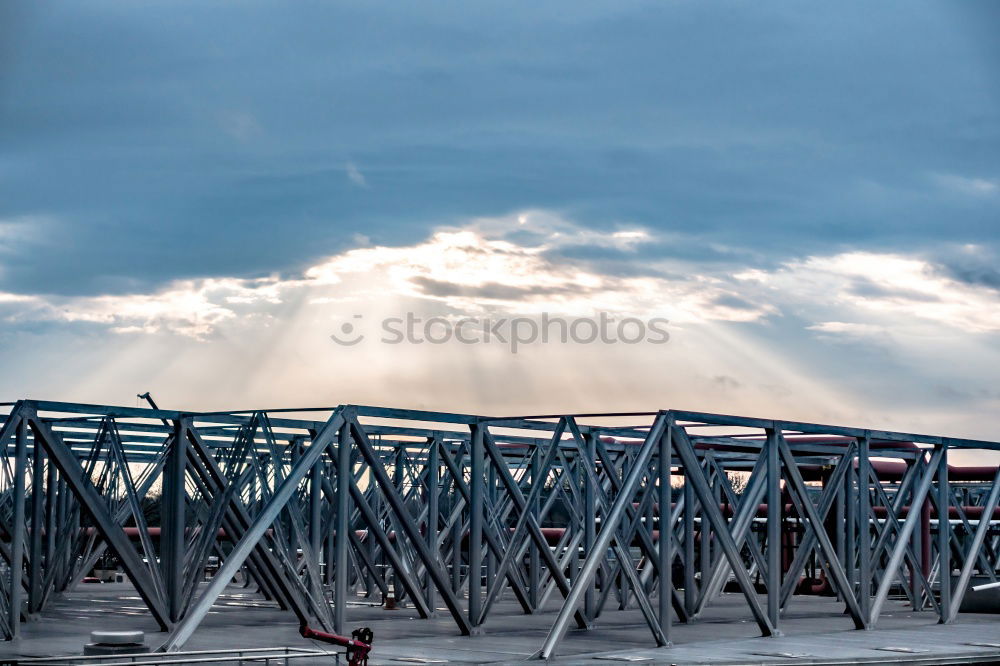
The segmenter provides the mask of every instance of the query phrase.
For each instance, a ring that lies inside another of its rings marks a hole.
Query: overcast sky
[[[0,389],[5,400],[24,397],[132,404],[147,389],[165,406],[192,409],[366,403],[500,414],[672,407],[1000,439],[1000,5],[993,3],[573,3],[234,3],[8,2],[0,6]],[[527,344],[515,354],[502,344],[382,344],[376,335],[383,317],[463,317],[628,317],[670,319],[667,344]],[[349,322],[365,339],[344,347],[329,338]]]

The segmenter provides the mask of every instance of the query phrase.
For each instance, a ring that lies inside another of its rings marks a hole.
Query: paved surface
[[[591,631],[570,630],[559,652],[558,663],[596,666],[624,661],[649,664],[963,663],[1000,663],[1000,616],[963,614],[956,625],[940,626],[931,613],[914,613],[900,603],[890,601],[876,631],[857,631],[833,599],[797,596],[782,625],[784,637],[761,638],[741,595],[724,595],[711,607],[702,621],[673,627],[673,648],[656,648],[638,610],[607,610]],[[436,618],[420,619],[411,608],[391,611],[359,602],[348,609],[349,626],[370,626],[375,632],[372,666],[423,663],[510,663],[528,659],[540,646],[555,617],[556,603],[551,604],[552,611],[532,616],[523,616],[513,601],[502,601],[480,635],[462,638],[446,610],[439,610]],[[82,585],[79,590],[54,602],[41,619],[24,624],[20,641],[0,644],[0,658],[79,654],[91,630],[141,629],[147,631],[147,644],[154,648],[163,638],[128,584]],[[294,617],[238,587],[230,587],[185,648],[191,650],[288,646],[333,649],[299,637]],[[333,657],[298,661],[291,664],[334,663]]]

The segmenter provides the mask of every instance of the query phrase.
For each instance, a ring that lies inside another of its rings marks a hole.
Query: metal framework
[[[180,650],[235,575],[300,620],[343,635],[349,600],[392,596],[429,618],[442,603],[463,636],[482,631],[501,596],[515,600],[525,614],[550,612],[554,622],[536,657],[554,657],[571,624],[587,629],[612,609],[639,608],[656,645],[669,646],[673,624],[698,621],[724,590],[740,592],[762,635],[780,635],[783,614],[802,593],[835,594],[858,629],[874,629],[889,595],[903,595],[915,610],[932,610],[942,623],[953,622],[973,576],[996,581],[1000,536],[997,529],[1000,470],[949,468],[949,450],[1000,449],[1000,443],[671,410],[618,414],[554,415],[504,418],[350,405],[333,408],[206,413],[23,400],[5,405],[0,441],[0,562],[0,629],[7,640],[18,636],[22,622],[37,618],[54,597],[76,585],[103,558],[113,557],[165,633],[164,650]],[[220,566],[205,584],[206,565],[216,557]]]

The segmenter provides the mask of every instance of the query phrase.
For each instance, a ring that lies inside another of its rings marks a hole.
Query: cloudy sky
[[[4,400],[23,397],[131,404],[147,389],[166,407],[210,409],[370,403],[494,414],[681,408],[1000,439],[1000,6],[994,3],[574,3],[462,3],[4,3],[0,9],[0,391]],[[446,321],[605,317],[670,320],[666,344],[536,341],[516,350],[498,341],[385,344],[380,336],[382,320],[407,315]],[[347,346],[330,339],[347,331],[361,342]]]

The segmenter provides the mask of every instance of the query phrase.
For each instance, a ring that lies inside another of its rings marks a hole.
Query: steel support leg
[[[349,557],[351,545],[350,532],[351,528],[350,521],[351,510],[350,501],[350,486],[353,481],[352,452],[352,441],[347,423],[339,429],[336,461],[337,463],[335,549],[334,588],[333,592],[334,612],[334,633],[345,635],[345,616],[349,578]]]
[[[23,558],[25,534],[25,479],[27,464],[27,427],[24,419],[18,419],[16,433],[13,493],[14,507],[12,540],[11,545],[12,554],[10,566],[10,602],[9,635],[13,640],[20,636],[20,621],[23,593]]]
[[[938,570],[940,607],[939,618],[939,623],[949,623],[952,619],[952,601],[951,578],[952,569],[951,558],[951,528],[949,514],[950,499],[951,495],[948,472],[948,450],[946,444],[941,444],[942,454],[937,471],[938,479],[937,497],[938,519],[937,545],[939,566]],[[983,514],[981,520],[989,521],[992,515]]]
[[[766,451],[767,459],[767,534],[766,538],[767,552],[767,565],[766,578],[768,618],[774,627],[778,627],[780,607],[781,569],[781,530],[782,526],[781,515],[780,459],[779,454],[778,435],[772,428],[767,431]]]
[[[482,426],[474,425],[472,433],[470,483],[470,492],[471,498],[469,506],[470,516],[469,541],[469,569],[468,578],[469,600],[468,608],[470,625],[472,633],[479,633],[483,603],[482,596],[482,572],[483,556],[482,552],[484,513],[485,456]]]

